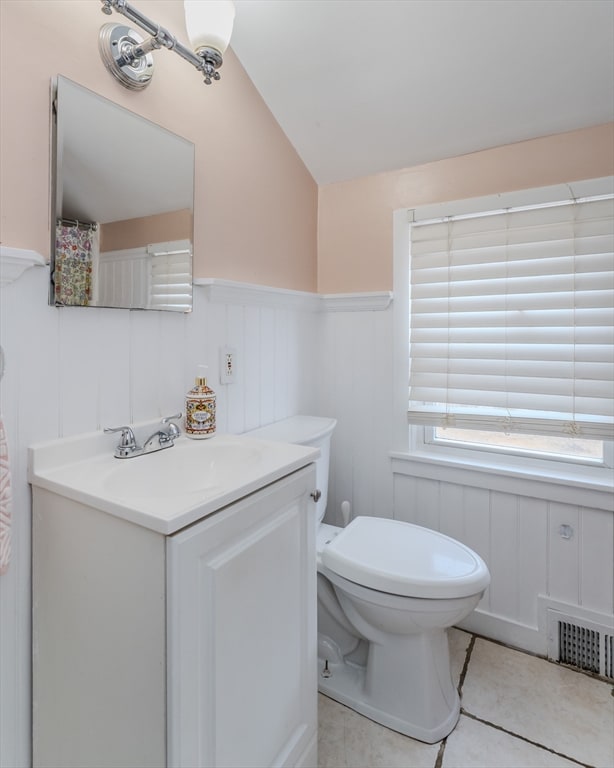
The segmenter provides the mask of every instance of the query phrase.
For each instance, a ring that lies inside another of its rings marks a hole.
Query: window
[[[150,284],[148,308],[155,309],[172,309],[190,312],[192,304],[192,275],[191,265],[192,255],[190,242],[186,240],[166,243],[159,243],[147,246],[147,251],[150,257]]]
[[[425,426],[426,441],[452,446],[599,463],[604,463],[604,442],[614,438],[614,197],[611,178],[579,183],[568,187],[533,190],[497,198],[486,207],[483,200],[451,204],[451,213],[441,215],[441,206],[415,211],[410,231],[410,396],[408,422]]]
[[[604,442],[600,440],[571,437],[560,437],[549,435],[523,434],[507,434],[491,431],[434,427],[428,438],[434,443],[450,446],[470,447],[476,450],[485,450],[509,453],[516,455],[535,455],[545,458],[601,464],[604,460]]]
[[[134,248],[109,251],[102,254],[98,262],[98,288],[97,305],[109,307],[129,307],[155,309],[169,309],[185,312],[191,311],[192,303],[192,248],[189,239],[167,242],[160,242]]]

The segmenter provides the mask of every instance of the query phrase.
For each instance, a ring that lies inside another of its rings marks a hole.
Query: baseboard
[[[548,641],[545,633],[540,632],[538,628],[522,624],[502,617],[477,610],[475,610],[471,615],[457,625],[460,629],[483,636],[514,648],[545,657],[547,653]]]
[[[298,759],[295,765],[298,768],[317,768],[318,764],[318,744],[317,733],[312,738],[302,755]]]

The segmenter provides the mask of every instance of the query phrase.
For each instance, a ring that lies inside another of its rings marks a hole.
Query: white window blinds
[[[614,438],[614,196],[607,195],[420,221],[411,225],[410,398],[408,417],[411,423],[544,434],[573,435],[603,439]]]
[[[158,243],[148,246],[147,250],[150,257],[150,285],[148,307],[152,309],[170,309],[187,312],[191,311],[192,303],[192,272],[191,265],[192,259],[191,244],[188,240],[165,243]]]

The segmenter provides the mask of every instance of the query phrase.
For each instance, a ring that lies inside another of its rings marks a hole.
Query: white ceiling
[[[410,166],[522,140],[607,122],[614,118],[614,2],[610,0],[235,0],[237,12],[231,45],[248,74],[319,185]]]

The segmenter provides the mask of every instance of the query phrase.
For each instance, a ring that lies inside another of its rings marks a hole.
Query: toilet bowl
[[[356,648],[340,650],[323,661],[326,674],[320,681],[321,691],[388,727],[428,743],[439,741],[454,728],[460,713],[460,701],[451,676],[447,629],[465,618],[476,606],[489,582],[489,573],[482,559],[466,546],[440,533],[404,522],[380,518],[356,517],[345,529],[327,530],[327,542],[319,541],[319,578],[326,578],[332,587],[345,623],[343,629],[354,628],[356,637],[366,640],[366,660],[359,660]],[[326,626],[327,641],[336,652],[335,637],[342,637],[337,627]],[[319,638],[319,658],[329,650]]]
[[[490,581],[489,569],[478,555],[463,544],[436,531],[400,521],[376,517],[356,517],[344,529],[323,523],[327,494],[330,438],[336,421],[314,417],[294,417],[249,433],[262,439],[272,439],[319,446],[322,454],[316,465],[317,486],[323,493],[317,513],[318,631],[319,691],[385,726],[431,744],[449,735],[460,715],[460,700],[451,675],[447,629],[465,618],[476,607]]]

